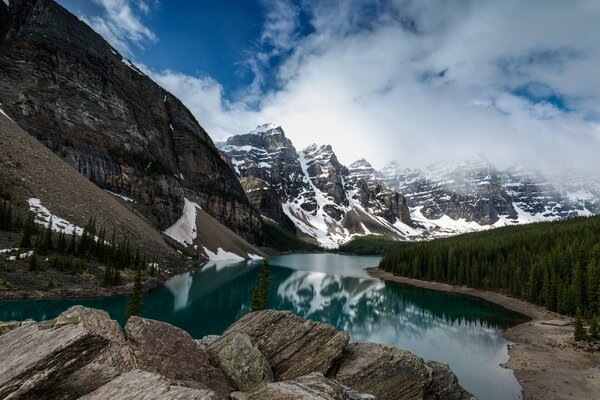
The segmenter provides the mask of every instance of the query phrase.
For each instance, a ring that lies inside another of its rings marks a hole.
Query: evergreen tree
[[[581,310],[578,308],[576,312],[576,318],[574,328],[574,340],[576,341],[580,341],[585,339],[586,337],[586,331],[583,325],[583,322],[581,314]]]
[[[600,339],[600,333],[599,322],[597,317],[595,317],[591,319],[590,326],[590,338],[594,340],[596,340]]]
[[[142,271],[141,268],[137,268],[133,287],[133,291],[126,309],[126,314],[128,318],[132,316],[142,316],[143,300],[143,296],[141,282],[141,275]]]
[[[44,244],[43,246],[46,251],[52,251],[54,247],[53,245],[52,234],[52,227],[53,221],[51,217],[48,226],[45,231],[44,234],[43,238]]]
[[[36,253],[34,252],[30,257],[28,262],[30,271],[38,271],[40,267],[39,261]]]
[[[65,234],[63,229],[63,231],[60,232],[57,244],[57,251],[61,252],[62,253],[66,252],[67,248],[67,243]]]
[[[36,230],[34,216],[30,211],[27,216],[23,229],[23,235],[20,244],[20,248],[32,248],[32,236]]]
[[[76,234],[74,231],[71,236],[67,250],[67,253],[75,255],[74,254],[76,253],[77,245],[77,241]]]
[[[263,262],[263,267],[261,272],[259,275],[257,284],[251,298],[251,312],[257,311],[264,310],[269,308],[269,297],[270,275],[271,274],[268,262],[266,259]]]

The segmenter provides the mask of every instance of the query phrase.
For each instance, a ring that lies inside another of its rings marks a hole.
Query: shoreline
[[[503,337],[511,343],[508,347],[509,360],[505,366],[513,371],[522,389],[524,399],[591,399],[600,397],[600,353],[590,353],[574,346],[573,337],[572,319],[558,314],[536,305],[495,292],[474,289],[466,287],[402,277],[371,266],[365,270],[372,277],[426,289],[455,293],[476,297],[529,317],[531,320],[514,326],[503,331]]]

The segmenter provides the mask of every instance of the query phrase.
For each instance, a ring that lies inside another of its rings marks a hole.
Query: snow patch
[[[249,253],[247,255],[250,260],[260,260],[264,259],[264,258],[258,255]]]
[[[104,190],[107,192],[117,197],[118,197],[127,202],[130,202],[135,203],[135,200],[132,199],[123,195],[107,190]]]
[[[205,253],[211,261],[221,261],[228,260],[243,261],[244,258],[234,253],[226,251],[219,247],[215,253],[206,248],[207,247],[202,246]]]
[[[47,228],[52,220],[52,225],[51,230],[57,232],[63,232],[68,235],[76,234],[78,236],[82,236],[84,229],[73,224],[68,221],[53,214],[41,204],[41,200],[36,198],[28,199],[29,208],[34,214],[36,223],[40,224]]]
[[[129,59],[122,57],[121,61],[124,64],[132,70],[138,74],[144,76],[144,75],[135,64],[132,63]]]
[[[22,259],[25,259],[32,256],[34,252],[32,250],[25,253],[21,253],[21,254],[15,256],[11,256],[7,258],[7,261],[14,261]]]
[[[197,235],[196,218],[196,209],[201,209],[197,203],[189,201],[188,199],[184,198],[184,208],[182,217],[173,225],[165,230],[164,233],[168,236],[187,247],[193,244],[193,242]]]

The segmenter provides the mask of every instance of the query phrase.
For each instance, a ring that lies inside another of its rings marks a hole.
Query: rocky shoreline
[[[197,399],[278,400],[311,399],[317,400],[468,399],[474,398],[459,385],[456,377],[447,366],[436,362],[428,362],[406,351],[390,346],[368,343],[349,343],[349,336],[328,325],[305,320],[291,313],[268,310],[248,314],[235,323],[221,336],[211,336],[197,342],[181,329],[162,322],[136,317],[131,317],[123,329],[103,311],[75,305],[55,319],[41,322],[31,321],[0,323],[0,398],[21,399]]]
[[[506,330],[503,335],[511,344],[508,349],[510,357],[506,367],[513,370],[523,390],[524,399],[546,400],[551,399],[586,399],[597,398],[600,393],[600,354],[586,351],[575,345],[571,318],[559,315],[539,306],[495,292],[479,290],[465,287],[401,277],[373,267],[366,269],[370,276],[380,279],[428,289],[450,292],[477,297],[529,317],[530,321],[522,323]]]

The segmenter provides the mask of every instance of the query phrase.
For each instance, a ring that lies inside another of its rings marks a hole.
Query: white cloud
[[[538,0],[472,1],[466,0],[326,1],[306,0],[301,3],[311,19],[315,33],[303,38],[298,36],[298,9],[289,2],[277,2],[268,15],[261,41],[267,46],[250,58],[257,78],[245,97],[236,102],[225,101],[220,83],[205,77],[193,77],[170,71],[151,74],[157,81],[182,99],[215,140],[248,131],[258,124],[267,121],[282,125],[298,148],[314,142],[331,144],[343,163],[365,156],[379,166],[393,158],[408,166],[419,166],[473,152],[481,152],[500,164],[517,162],[543,168],[599,166],[600,141],[598,122],[588,118],[600,116],[600,80],[596,78],[600,65],[600,8],[595,0],[575,0],[568,3],[558,0]],[[271,56],[278,53],[292,52],[276,73],[283,87],[275,92],[262,93],[264,68]],[[254,108],[257,94],[261,96],[258,108]],[[564,105],[549,98],[553,93]]]
[[[100,15],[89,17],[82,15],[81,18],[97,32],[101,34],[108,42],[125,55],[132,56],[131,44],[142,47],[145,43],[157,41],[157,37],[141,20],[131,6],[135,7],[144,14],[148,13],[150,9],[149,2],[141,0],[91,0],[101,7],[104,12]]]

